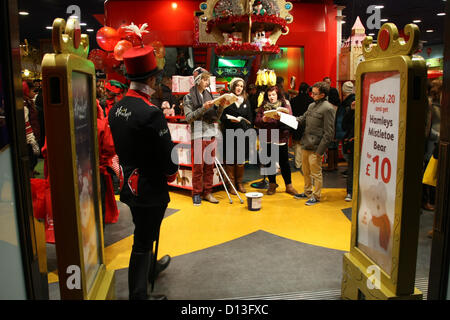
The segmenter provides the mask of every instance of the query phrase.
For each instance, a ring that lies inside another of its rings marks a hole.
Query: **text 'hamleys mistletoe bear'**
[[[123,60],[123,56],[125,52],[134,47],[140,46],[144,47],[144,34],[149,33],[147,23],[140,25],[135,25],[132,21],[130,25],[122,25],[117,30],[111,27],[105,26],[98,30],[96,37],[97,43],[102,50],[98,49],[92,50],[89,55],[89,59],[94,63],[96,69],[103,70],[107,73],[120,70],[119,68]],[[153,41],[150,45],[154,48],[159,68],[164,67],[164,63],[165,49],[163,45],[160,41]]]

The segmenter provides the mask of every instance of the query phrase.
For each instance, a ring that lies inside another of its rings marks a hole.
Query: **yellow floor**
[[[313,206],[305,206],[306,200],[296,200],[290,195],[284,192],[285,188],[282,177],[278,175],[277,180],[279,186],[275,195],[268,196],[263,189],[262,209],[258,211],[248,211],[245,196],[241,195],[245,204],[240,203],[237,196],[232,196],[233,204],[230,204],[224,189],[213,194],[220,200],[220,204],[213,204],[203,201],[201,206],[197,207],[193,206],[189,191],[175,191],[170,193],[171,199],[169,208],[181,210],[163,220],[160,236],[159,257],[168,254],[173,257],[218,245],[260,230],[293,240],[313,245],[339,250],[348,251],[350,247],[351,223],[342,212],[342,209],[350,207],[350,203],[344,201],[346,193],[345,189],[322,189],[322,202]],[[112,270],[127,268],[131,251],[133,236],[130,236],[105,248],[105,260],[107,269]],[[303,177],[298,171],[292,174],[293,185],[298,191],[303,193]],[[57,273],[53,272],[49,274],[49,282],[57,282]],[[247,191],[262,191],[252,188],[246,184]]]

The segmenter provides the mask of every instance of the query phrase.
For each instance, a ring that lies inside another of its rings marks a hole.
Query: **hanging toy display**
[[[259,71],[258,69],[255,85],[260,86],[275,86],[276,84],[276,74],[274,70],[266,69],[260,69]]]
[[[293,7],[292,3],[281,0],[209,0],[200,4],[200,8],[204,13],[200,22],[206,24],[206,32],[211,34],[218,44],[215,48],[216,54],[222,56],[251,56],[257,54],[270,54],[279,53],[280,49],[276,43],[281,35],[286,35],[289,31],[287,24],[293,23],[293,17],[289,12]],[[236,37],[236,33],[243,36]]]
[[[252,14],[257,15],[262,15],[266,14],[266,10],[263,8],[262,1],[260,0],[256,0],[253,5],[253,9]]]

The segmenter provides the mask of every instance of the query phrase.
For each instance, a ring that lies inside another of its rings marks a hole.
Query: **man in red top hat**
[[[129,299],[147,299],[147,279],[152,283],[152,290],[157,274],[167,267],[171,257],[167,256],[156,262],[158,247],[160,226],[169,201],[168,182],[175,180],[178,170],[177,152],[174,152],[174,160],[171,156],[174,145],[163,112],[157,107],[151,104],[150,97],[154,92],[156,77],[160,71],[157,67],[156,59],[153,47],[149,46],[142,46],[132,48],[124,53],[123,59],[126,69],[126,77],[131,80],[130,87],[125,97],[114,105],[109,113],[109,122],[120,165],[120,181],[121,187],[120,200],[130,207],[135,226],[133,243],[128,273],[129,291]],[[165,296],[158,296],[152,295],[150,299],[165,299]]]

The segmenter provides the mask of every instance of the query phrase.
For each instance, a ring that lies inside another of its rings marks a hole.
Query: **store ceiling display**
[[[290,12],[293,7],[293,3],[282,0],[210,0],[200,4],[200,8],[204,13],[200,20],[202,24],[206,24],[206,32],[212,34],[216,40],[218,44],[215,49],[216,54],[224,56],[232,56],[237,55],[242,56],[269,53],[278,53],[280,50],[276,43],[280,36],[288,34],[289,30],[288,24],[292,23],[294,19]]]
[[[426,45],[442,44],[444,32],[445,9],[446,1],[438,0],[427,1],[419,0],[345,0],[289,0],[292,6],[302,3],[313,3],[322,4],[333,3],[340,6],[344,6],[343,12],[345,24],[342,24],[342,39],[347,39],[350,35],[355,19],[359,16],[366,28],[367,34],[371,33],[378,34],[378,29],[367,28],[367,21],[372,14],[367,12],[368,7],[374,5],[380,5],[380,19],[385,19],[399,26],[403,26],[413,22],[417,24],[421,31],[421,41],[426,41]],[[46,27],[51,25],[55,17],[69,18],[70,14],[66,10],[73,5],[79,6],[81,15],[80,20],[87,25],[82,27],[82,32],[95,32],[103,26],[93,15],[104,14],[104,0],[44,0],[40,1],[24,0],[18,0],[18,8],[21,13],[19,17],[19,27],[21,43],[26,39],[35,46],[39,46],[39,39],[51,39],[51,29]],[[97,48],[95,37],[90,36],[90,47],[93,49]],[[202,2],[203,7],[213,1]],[[435,30],[426,34],[425,30]],[[291,23],[296,19],[293,14]],[[380,21],[381,26],[384,23]]]

